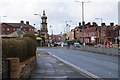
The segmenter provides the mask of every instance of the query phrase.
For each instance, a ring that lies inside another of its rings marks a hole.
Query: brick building
[[[34,33],[34,29],[35,29],[33,26],[29,25],[29,21],[25,21],[27,22],[25,24],[24,21],[19,22],[21,23],[2,23],[1,26],[1,34],[4,35],[8,35],[16,31],[22,30],[23,31],[27,33],[27,32]]]
[[[96,35],[95,39],[95,43],[98,44],[98,42],[100,42],[104,44],[105,45],[109,43],[110,42],[115,42],[115,37],[117,37],[117,35],[115,33],[115,28],[114,23],[110,23],[110,25],[105,25],[105,23],[102,23],[101,26],[97,26],[96,30],[96,34],[95,37]]]
[[[86,24],[85,25],[83,30],[83,28],[80,24],[79,27],[75,27],[75,29],[72,29],[71,32],[71,40],[76,40],[81,42],[82,44],[84,39],[84,42],[89,44],[93,43],[98,44],[99,42],[106,45],[107,44],[111,42],[115,42],[114,43],[117,41],[119,33],[120,27],[120,26],[118,26],[116,25],[115,27],[114,23],[110,23],[110,25],[106,25],[105,23],[102,23],[101,26],[98,26],[94,21],[92,25],[91,24],[90,22]],[[84,33],[83,31],[84,30]]]

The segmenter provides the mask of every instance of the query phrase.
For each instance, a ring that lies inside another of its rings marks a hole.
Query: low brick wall
[[[35,56],[23,62],[20,62],[19,58],[8,58],[10,61],[10,78],[28,78],[32,70],[35,68],[36,64],[36,57]]]

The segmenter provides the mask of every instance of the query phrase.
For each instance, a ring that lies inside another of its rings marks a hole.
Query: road
[[[99,54],[88,52],[79,51],[75,50],[64,49],[50,48],[38,48],[38,50],[43,50],[52,54],[53,55],[54,55],[60,58],[65,61],[69,62],[69,63],[74,65],[80,68],[86,70],[84,71],[90,72],[90,73],[95,75],[99,77],[100,78],[118,78],[118,58],[116,57],[110,56]]]

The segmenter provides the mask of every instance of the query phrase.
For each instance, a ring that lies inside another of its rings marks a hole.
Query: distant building
[[[21,23],[2,23],[1,26],[1,35],[3,36],[7,36],[15,32],[17,32],[17,33],[21,31],[23,31],[25,33],[34,33],[34,29],[35,29],[33,26],[29,25],[29,21],[25,21],[27,22],[25,24],[24,21],[19,22]]]
[[[81,42],[82,44],[84,39],[84,43],[88,44],[94,43],[95,44],[101,43],[106,45],[110,43],[110,42],[117,43],[118,43],[119,34],[120,26],[116,25],[113,25],[115,24],[111,22],[109,25],[107,25],[104,23],[101,24],[101,26],[99,26],[95,23],[94,23],[91,25],[90,23],[86,24],[85,24],[84,28],[84,32],[82,28],[84,27],[78,26],[80,27],[75,27],[75,29],[72,29],[71,32],[71,40],[76,41],[80,41],[80,44]]]
[[[118,3],[118,25],[120,25],[120,0]]]

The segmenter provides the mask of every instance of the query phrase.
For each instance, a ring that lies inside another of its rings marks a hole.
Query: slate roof
[[[22,36],[26,33],[23,31],[20,30],[16,31],[6,36],[9,37],[24,37]]]
[[[92,32],[96,30],[96,27],[92,27],[85,29],[84,32]]]
[[[21,23],[4,23],[12,27],[22,27],[20,26],[24,27],[28,27],[35,28],[33,26]]]

